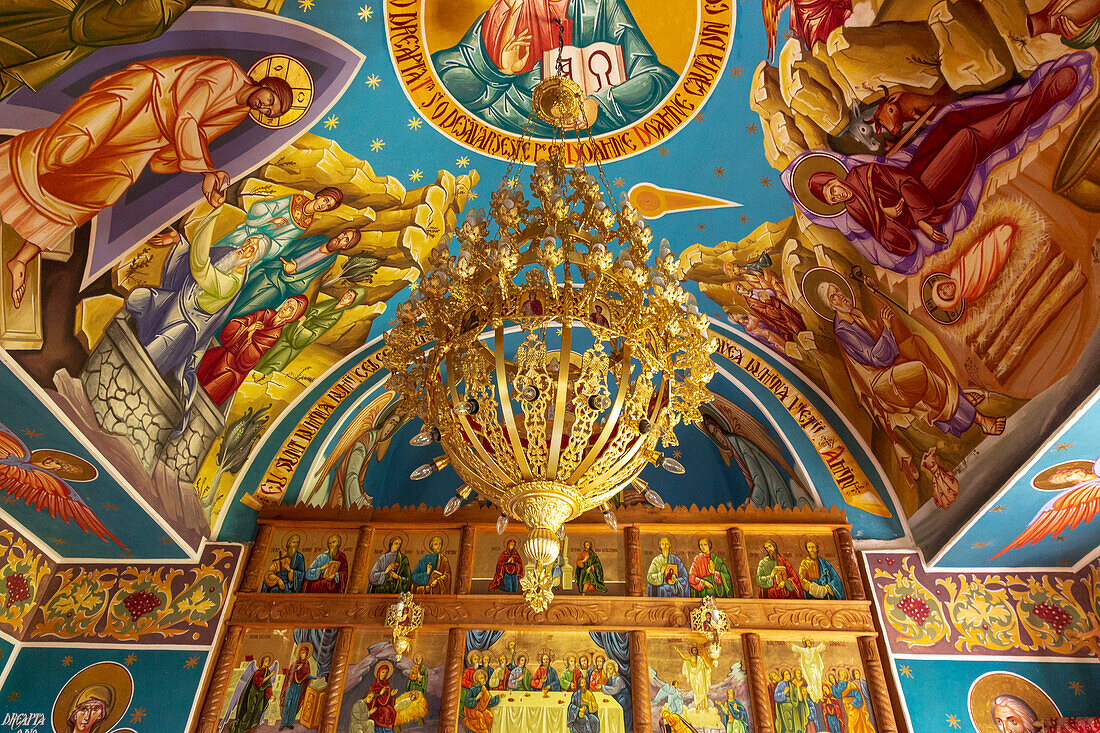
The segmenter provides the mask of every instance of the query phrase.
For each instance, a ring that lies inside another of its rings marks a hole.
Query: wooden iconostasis
[[[469,507],[448,519],[433,511],[377,510],[355,513],[289,508],[265,510],[206,691],[197,730],[206,733],[260,733],[315,730],[324,733],[506,733],[523,730],[580,733],[807,733],[895,733],[898,729],[878,652],[877,633],[843,513],[838,510],[655,512],[639,507],[622,507],[617,532],[589,514],[570,524],[554,574],[555,598],[546,614],[535,614],[521,597],[523,527],[497,534],[493,512]],[[702,638],[690,632],[690,611],[711,595],[733,623],[716,666],[709,663]],[[407,590],[424,609],[424,623],[397,661],[385,612]]]

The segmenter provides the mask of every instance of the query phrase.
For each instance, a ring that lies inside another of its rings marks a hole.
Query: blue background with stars
[[[936,660],[903,657],[894,659],[895,673],[915,733],[949,733],[960,730],[964,733],[973,733],[974,727],[970,718],[968,706],[969,691],[974,680],[987,672],[1004,671],[1024,677],[1039,686],[1053,701],[1064,717],[1097,715],[1097,692],[1100,688],[1100,663],[1080,661],[1072,663],[1046,662],[1011,662],[992,660]],[[951,726],[949,715],[957,718],[959,727]],[[1080,692],[1075,692],[1072,683],[1080,685]],[[902,668],[908,669],[909,677]]]
[[[747,107],[753,71],[767,53],[760,3],[744,2],[735,4],[736,18],[729,59],[706,104],[670,139],[628,159],[605,164],[609,182],[622,177],[623,189],[646,180],[665,187],[705,194],[740,203],[740,207],[669,213],[651,223],[656,239],[667,237],[678,251],[696,242],[708,245],[741,239],[764,221],[776,221],[792,215],[794,207],[764,155],[758,115]],[[413,130],[421,116],[405,96],[389,56],[381,1],[307,0],[308,11],[298,1],[287,0],[280,14],[325,30],[360,50],[367,57],[355,81],[326,117],[336,117],[336,125],[318,124],[312,132],[336,140],[345,150],[368,162],[378,174],[392,175],[407,186],[418,185],[409,176],[420,170],[422,181],[433,180],[440,166],[457,173],[461,168],[458,161],[465,157],[481,176],[479,192],[485,199],[504,174],[507,163],[480,155],[435,131],[426,121]],[[378,152],[370,149],[374,139],[386,143]],[[360,19],[364,6],[371,11],[369,21]],[[717,156],[714,141],[720,137],[724,142]],[[377,84],[367,84],[375,76]]]
[[[186,730],[197,690],[201,683],[207,652],[203,650],[158,650],[126,648],[21,647],[0,692],[0,710],[16,713],[43,713],[47,719],[46,727],[37,733],[49,733],[52,707],[60,690],[71,677],[89,665],[104,661],[112,661],[127,666],[134,680],[134,695],[129,707],[115,728],[131,728],[137,731],[154,731],[169,733]]]
[[[1086,411],[1063,433],[1054,436],[1038,455],[1034,464],[994,496],[985,510],[943,555],[936,567],[1068,567],[1083,564],[1096,554],[1100,540],[1100,528],[1096,519],[1055,536],[1048,536],[1036,543],[1011,550],[995,560],[990,559],[1020,534],[1037,515],[1046,503],[1059,496],[1059,492],[1038,490],[1032,486],[1031,480],[1043,470],[1064,462],[1082,460],[1093,462],[1098,458],[1095,436],[1100,433],[1100,416],[1095,405]]]
[[[6,512],[40,539],[40,544],[50,548],[65,559],[96,558],[110,559],[119,558],[178,559],[189,554],[166,534],[165,530],[103,467],[46,406],[16,376],[5,362],[0,362],[0,394],[4,394],[4,408],[0,421],[32,451],[42,448],[61,450],[82,458],[96,467],[99,476],[90,482],[71,482],[72,487],[100,520],[130,551],[81,529],[75,522],[66,522],[4,493],[0,493],[0,502]]]

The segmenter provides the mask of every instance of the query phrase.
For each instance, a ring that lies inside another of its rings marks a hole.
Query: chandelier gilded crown
[[[514,160],[491,198],[488,214],[475,209],[454,232],[460,249],[453,257],[443,248],[434,253],[412,296],[399,308],[394,326],[387,333],[384,363],[407,414],[419,416],[425,427],[411,442],[422,447],[439,442],[444,454],[414,471],[412,479],[424,478],[450,464],[465,483],[443,511],[450,515],[475,494],[499,507],[498,531],[503,532],[510,518],[523,522],[530,532],[522,548],[529,564],[521,583],[531,607],[544,611],[551,599],[552,566],[558,561],[564,523],[599,506],[610,526],[616,526],[611,501],[632,482],[654,506],[664,503],[638,476],[650,463],[680,474],[684,467],[656,449],[676,445],[675,425],[699,420],[699,406],[711,399],[706,387],[716,368],[709,358],[715,346],[693,296],[681,286],[679,264],[665,240],[653,255],[651,229],[625,198],[616,206],[609,203],[610,189],[598,161],[592,173],[584,164],[566,165],[562,140],[555,139],[529,176],[530,199],[513,173]],[[571,80],[554,76],[535,88],[535,112],[561,130],[581,128],[583,95]]]

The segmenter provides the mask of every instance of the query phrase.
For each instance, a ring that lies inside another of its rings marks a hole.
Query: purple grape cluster
[[[907,616],[919,625],[923,625],[929,616],[930,610],[926,602],[922,599],[914,595],[906,595],[896,606]]]
[[[1072,616],[1064,609],[1045,601],[1034,606],[1032,610],[1033,613],[1052,627],[1060,636],[1072,620]]]
[[[30,592],[29,585],[25,576],[21,574],[11,574],[5,579],[6,593],[7,597],[6,606],[9,607],[14,604],[27,600],[30,596]]]

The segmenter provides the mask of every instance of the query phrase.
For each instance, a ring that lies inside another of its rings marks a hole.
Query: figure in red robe
[[[375,677],[365,698],[368,708],[370,720],[374,722],[376,729],[393,730],[396,721],[395,696],[389,681],[392,671],[392,663],[384,661],[379,663],[374,672]]]
[[[346,555],[341,549],[341,537],[335,534],[328,538],[328,550],[318,555],[305,574],[305,580],[302,592],[309,593],[342,593],[348,581],[349,565]]]
[[[1080,73],[1072,66],[1063,66],[1044,75],[1031,92],[995,102],[961,107],[937,119],[915,149],[909,162],[903,166],[886,162],[865,163],[852,167],[843,178],[833,172],[820,171],[809,177],[808,186],[812,196],[830,205],[843,204],[849,215],[890,254],[905,257],[918,251],[917,231],[939,245],[947,244],[948,239],[943,230],[970,189],[976,175],[990,157],[1013,144],[1028,130],[1077,89]]]
[[[567,15],[568,0],[523,0],[517,8],[506,0],[496,0],[487,12],[482,24],[482,38],[487,55],[500,69],[512,75],[529,72],[543,57],[544,52],[557,49],[559,28],[556,21],[561,20],[563,37],[568,45],[572,37],[572,21]]]
[[[223,328],[219,337],[220,346],[209,349],[204,355],[197,370],[197,377],[202,387],[216,405],[221,406],[233,395],[264,356],[278,340],[285,325],[301,319],[309,304],[308,298],[299,295],[289,298],[281,304],[277,310],[266,308],[229,321]]]
[[[773,61],[780,13],[786,8],[790,6],[790,28],[794,36],[811,48],[819,41],[825,41],[831,32],[844,24],[852,12],[852,0],[762,0],[762,10],[768,45],[768,61]]]
[[[504,592],[517,593],[520,589],[519,580],[523,572],[523,562],[516,548],[516,543],[515,539],[509,539],[504,550],[499,556],[493,578],[489,586],[490,591],[498,589]]]

